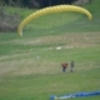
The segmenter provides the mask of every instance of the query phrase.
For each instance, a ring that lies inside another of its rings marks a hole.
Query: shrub
[[[3,32],[8,31],[16,31],[17,28],[19,24],[20,20],[20,18],[18,14],[17,13],[13,13],[13,14],[7,12],[4,8],[0,8],[0,31],[5,31]]]

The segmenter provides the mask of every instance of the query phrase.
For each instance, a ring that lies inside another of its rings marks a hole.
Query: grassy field
[[[100,14],[99,10],[100,8],[99,3],[100,5],[100,0],[95,0],[94,3],[85,6],[93,15],[93,20],[89,21],[86,16],[80,14],[74,13],[63,13],[59,14],[47,15],[44,17],[39,18],[26,26],[23,31],[24,32],[24,36],[22,38],[18,36],[17,32],[4,32],[6,33],[1,32],[0,35],[0,100],[49,100],[50,96],[54,94],[58,96],[64,95],[72,93],[88,91],[93,91],[100,90]],[[73,60],[75,61],[75,71],[74,73],[70,73],[70,65],[69,65],[66,73],[63,73],[61,67],[61,63],[66,62],[71,63],[69,62]],[[18,9],[12,10],[12,8],[7,9],[12,12],[15,11],[19,13],[21,15],[22,19],[26,16],[30,14],[35,10],[22,9]],[[69,99],[72,100],[99,100],[100,96],[92,96],[94,97],[79,98]],[[56,48],[58,48],[61,47],[60,51]]]

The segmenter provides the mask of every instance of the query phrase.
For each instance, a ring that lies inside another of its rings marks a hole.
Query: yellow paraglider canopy
[[[42,9],[35,12],[30,15],[23,20],[18,27],[18,34],[21,36],[23,36],[23,33],[22,32],[25,25],[32,20],[33,20],[41,16],[48,14],[54,13],[67,12],[75,12],[82,13],[86,15],[87,15],[87,16],[91,21],[92,17],[91,13],[87,10],[81,7],[72,5],[56,5],[58,6],[53,6]]]

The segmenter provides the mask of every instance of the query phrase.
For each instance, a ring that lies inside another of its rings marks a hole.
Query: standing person
[[[74,71],[74,67],[75,67],[74,61],[71,61],[70,68],[71,66],[70,72],[73,72]]]
[[[68,63],[64,63],[60,65],[62,65],[62,71],[65,72],[68,66]]]

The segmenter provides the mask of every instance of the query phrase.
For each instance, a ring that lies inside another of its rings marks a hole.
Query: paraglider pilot
[[[68,66],[68,63],[64,63],[60,65],[62,65],[62,71],[65,72]]]
[[[70,71],[71,72],[75,71],[74,70],[74,66],[75,67],[74,61],[71,61],[70,68],[71,66]]]

